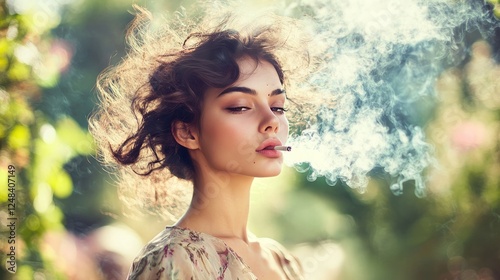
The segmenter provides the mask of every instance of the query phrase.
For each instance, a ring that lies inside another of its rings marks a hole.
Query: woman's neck
[[[176,225],[205,233],[221,238],[232,239],[236,238],[248,243],[248,238],[247,223],[249,210],[250,192],[253,177],[242,176],[227,172],[221,171],[205,171],[199,172],[193,182],[194,186],[193,198],[186,214],[178,221]]]

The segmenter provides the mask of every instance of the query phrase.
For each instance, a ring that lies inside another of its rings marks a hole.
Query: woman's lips
[[[280,140],[276,138],[269,138],[265,140],[261,143],[261,144],[256,150],[256,152],[266,157],[271,158],[277,158],[281,157],[282,153],[279,151],[273,149],[275,148],[273,147],[282,145]]]
[[[257,152],[262,155],[269,158],[277,158],[281,157],[282,153],[281,151],[270,149],[261,149],[263,150],[258,150]]]
[[[280,140],[276,138],[268,138],[262,142],[256,150],[258,152],[264,150],[271,150],[276,146],[280,146],[282,145]]]

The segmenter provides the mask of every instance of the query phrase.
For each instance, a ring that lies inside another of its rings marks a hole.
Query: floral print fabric
[[[215,279],[219,280],[226,279],[251,280],[257,279],[250,269],[237,254],[220,239],[210,235],[177,227],[168,227],[145,246],[134,262],[128,276],[127,280],[180,279],[189,279],[196,280]],[[259,239],[261,245],[267,247],[278,257],[281,267],[289,280],[302,279],[299,263],[276,241],[269,239]]]

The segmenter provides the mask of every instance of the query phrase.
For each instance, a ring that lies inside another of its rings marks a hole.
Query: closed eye
[[[251,108],[247,107],[242,106],[240,107],[229,107],[225,109],[232,113],[241,113],[250,109]]]

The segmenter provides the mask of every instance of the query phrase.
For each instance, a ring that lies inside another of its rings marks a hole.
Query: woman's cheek
[[[286,117],[283,116],[283,119],[281,124],[280,124],[282,128],[280,130],[278,134],[283,137],[282,139],[283,141],[281,142],[285,143],[287,141],[289,134],[289,123]]]
[[[212,126],[212,132],[210,133],[211,143],[218,146],[218,150],[231,152],[233,150],[237,148],[238,144],[242,139],[241,130],[241,126],[237,124],[229,123],[226,121],[219,120],[219,125],[216,121]]]

